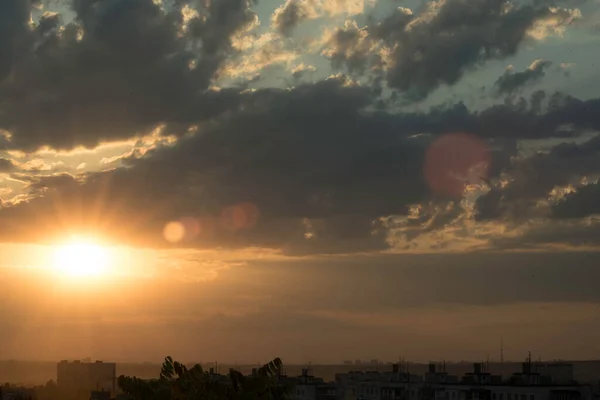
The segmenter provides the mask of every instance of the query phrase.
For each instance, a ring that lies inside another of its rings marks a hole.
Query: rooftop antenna
[[[500,357],[500,362],[502,363],[504,362],[504,358],[503,343],[503,338],[501,335],[501,340]]]

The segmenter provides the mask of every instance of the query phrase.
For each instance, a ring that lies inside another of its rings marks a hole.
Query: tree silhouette
[[[278,357],[259,368],[252,376],[245,376],[237,370],[231,369],[226,380],[207,372],[198,364],[189,369],[181,363],[175,361],[170,357],[166,357],[158,379],[145,380],[135,377],[119,376],[118,385],[125,394],[134,400],[283,400],[289,398],[290,388],[279,380],[282,363]]]

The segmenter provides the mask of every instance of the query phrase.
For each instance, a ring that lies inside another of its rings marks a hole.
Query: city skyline
[[[503,359],[518,360],[530,351],[547,359],[600,359],[600,290],[600,73],[600,1],[593,0],[0,0],[0,358],[55,360],[88,357],[104,360],[220,360],[250,364],[278,357],[291,363],[324,363],[401,355],[408,360],[484,360],[504,349]]]

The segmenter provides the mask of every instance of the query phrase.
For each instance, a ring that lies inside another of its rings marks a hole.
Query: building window
[[[530,400],[534,400],[535,396],[532,394],[530,394],[529,398]]]
[[[501,393],[499,395],[499,400],[504,400],[504,395],[505,394]]]
[[[495,400],[496,400],[496,393],[492,393],[492,399]]]
[[[509,393],[507,396],[507,400],[512,400],[512,395]]]

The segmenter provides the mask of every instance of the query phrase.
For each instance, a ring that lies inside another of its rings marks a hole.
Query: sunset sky
[[[600,0],[201,0],[0,0],[0,358],[53,360],[90,357],[106,360],[157,361],[168,355],[185,361],[262,362],[279,355],[286,362],[336,362],[346,359],[477,360],[498,358],[502,337],[506,359],[521,360],[530,349],[536,358],[600,358],[600,268]]]

